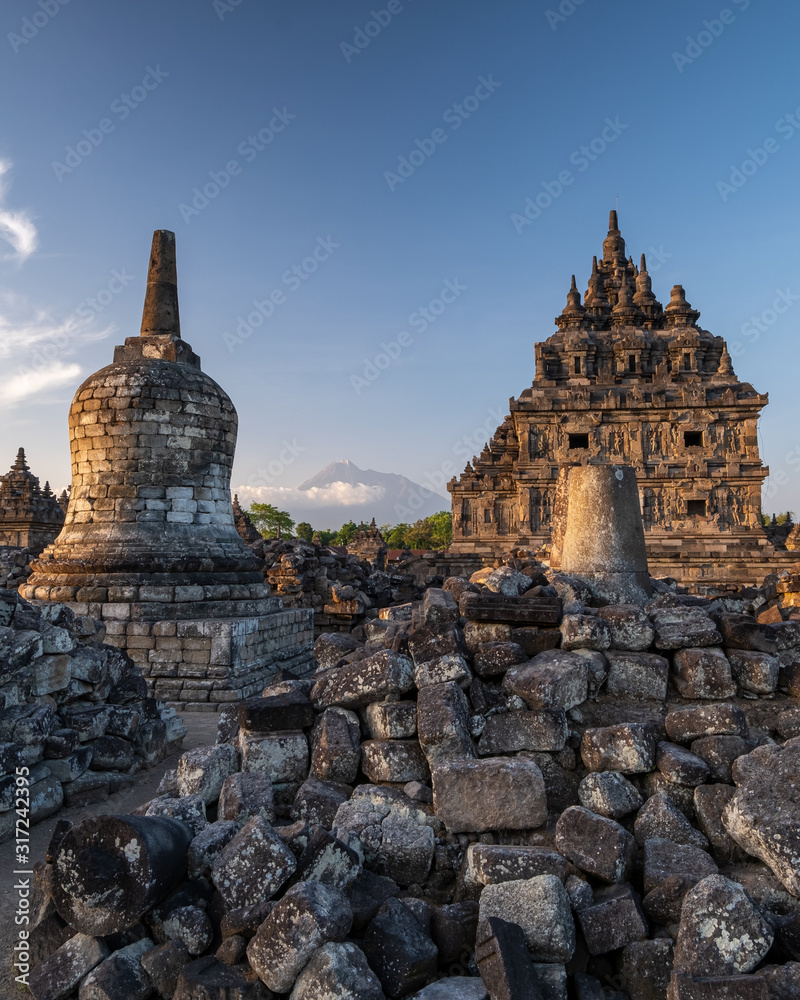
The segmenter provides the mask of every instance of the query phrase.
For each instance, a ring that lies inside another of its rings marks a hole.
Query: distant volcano
[[[245,505],[255,501],[267,502],[289,512],[296,521],[308,521],[314,528],[335,530],[348,520],[369,522],[374,516],[377,524],[412,522],[442,510],[450,510],[450,498],[433,492],[401,475],[360,469],[349,460],[333,462],[294,489],[282,487],[238,488],[240,498]]]

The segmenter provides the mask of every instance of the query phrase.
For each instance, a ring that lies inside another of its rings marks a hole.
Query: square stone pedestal
[[[240,700],[258,694],[282,668],[300,675],[313,671],[313,612],[309,609],[281,609],[262,616],[216,619],[141,621],[118,621],[106,619],[106,641],[125,650],[139,666],[155,697],[182,709],[213,711],[222,704]]]

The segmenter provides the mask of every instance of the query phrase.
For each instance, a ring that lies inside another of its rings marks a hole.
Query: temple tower
[[[32,474],[26,460],[24,449],[20,447],[16,459],[9,472],[0,478],[0,546],[6,546],[29,549],[35,554],[40,553],[58,534],[64,522],[64,512],[52,492],[48,483],[42,488],[37,477]]]
[[[697,588],[759,583],[787,553],[776,553],[762,529],[760,513],[761,486],[768,473],[758,451],[757,421],[768,397],[736,377],[724,338],[702,328],[681,284],[673,287],[666,307],[656,299],[644,254],[637,266],[628,255],[615,210],[611,213],[601,258],[595,257],[582,301],[574,275],[553,335],[535,344],[535,375],[530,387],[510,401],[510,412],[482,452],[448,486],[452,499],[454,533],[450,552],[487,563],[513,547],[534,548],[548,554],[560,470],[573,465],[616,464],[633,467],[638,485],[650,568],[654,576],[670,576]]]
[[[167,700],[219,703],[260,691],[282,657],[266,655],[275,631],[289,622],[276,622],[275,615],[292,615],[298,641],[284,643],[287,661],[308,652],[312,628],[306,612],[284,611],[279,597],[271,597],[261,571],[261,562],[238,533],[229,490],[237,431],[237,415],[229,396],[200,368],[200,360],[180,333],[174,233],[157,230],[153,239],[140,335],[115,348],[113,363],[88,378],[77,390],[69,413],[72,483],[64,527],[56,540],[42,553],[21,593],[30,600],[65,602],[106,622],[108,640],[128,650],[151,682],[156,695]]]

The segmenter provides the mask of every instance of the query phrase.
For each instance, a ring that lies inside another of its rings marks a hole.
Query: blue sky
[[[291,507],[291,488],[336,458],[436,485],[477,450],[534,374],[533,343],[550,335],[574,271],[583,290],[618,195],[622,231],[633,255],[647,251],[655,291],[664,302],[673,283],[683,283],[706,328],[729,339],[737,373],[772,399],[761,422],[762,453],[774,476],[766,509],[800,508],[800,438],[796,418],[800,300],[797,241],[800,116],[796,47],[800,8],[788,0],[648,3],[460,2],[317,0],[127,0],[11,0],[0,10],[0,85],[6,97],[0,122],[0,338],[3,468],[24,444],[34,471],[60,488],[69,480],[66,410],[80,380],[111,361],[113,345],[138,332],[151,230],[176,231],[183,334],[234,401],[241,423],[233,486],[255,486]],[[528,226],[514,220],[536,196],[547,206]]]

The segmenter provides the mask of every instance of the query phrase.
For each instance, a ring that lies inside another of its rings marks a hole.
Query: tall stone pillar
[[[313,630],[310,611],[283,609],[281,598],[270,596],[258,559],[237,532],[231,500],[230,479],[237,433],[237,412],[225,391],[200,368],[200,359],[180,334],[174,233],[158,230],[153,237],[141,332],[116,348],[113,363],[88,378],[77,390],[69,414],[72,480],[69,504],[62,532],[33,565],[33,574],[19,591],[30,600],[67,602],[79,613],[103,619],[109,641],[129,651],[158,697],[168,701],[210,704],[238,699],[260,691],[280,665],[309,665]]]

